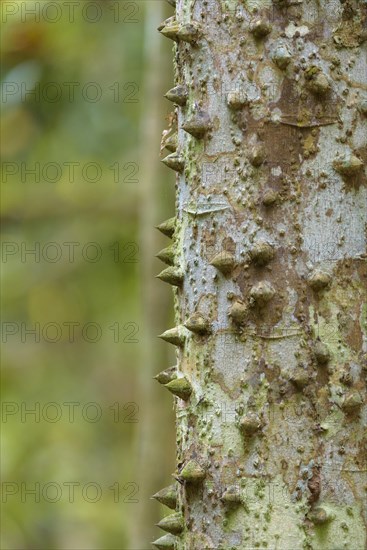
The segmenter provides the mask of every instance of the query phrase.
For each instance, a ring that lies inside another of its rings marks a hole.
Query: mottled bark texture
[[[177,470],[168,505],[176,511],[160,525],[168,533],[155,542],[156,547],[183,550],[272,548],[276,549],[359,550],[366,548],[366,409],[365,391],[367,338],[366,303],[367,272],[366,267],[366,128],[367,102],[366,79],[366,1],[177,0],[174,15],[159,27],[162,34],[174,40],[175,86],[166,96],[176,104],[170,131],[163,136],[170,153],[163,161],[177,173],[176,219],[162,226],[175,245],[162,255],[171,264],[159,277],[174,285],[177,326],[160,336],[177,346],[177,367],[161,374],[160,380],[175,396],[177,416]]]

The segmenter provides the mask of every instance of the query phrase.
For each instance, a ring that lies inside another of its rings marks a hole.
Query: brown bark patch
[[[308,488],[310,492],[309,499],[308,497],[308,502],[311,504],[315,503],[319,498],[321,490],[321,483],[320,468],[318,465],[314,466],[312,472],[312,476],[308,481]]]

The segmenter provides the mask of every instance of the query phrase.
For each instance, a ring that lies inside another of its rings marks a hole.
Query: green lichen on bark
[[[174,291],[178,372],[190,389],[187,399],[175,398],[177,417],[177,512],[183,515],[183,530],[175,539],[176,550],[273,548],[284,550],[312,550],[361,549],[366,547],[366,372],[367,354],[366,287],[367,161],[364,105],[367,97],[365,36],[362,29],[367,17],[367,4],[351,0],[294,1],[177,0],[175,14],[167,26],[174,30],[175,86],[183,86],[186,100],[176,107],[177,153],[167,164],[177,171],[177,193],[174,237],[175,265],[181,283]]]

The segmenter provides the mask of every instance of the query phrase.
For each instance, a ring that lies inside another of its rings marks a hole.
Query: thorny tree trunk
[[[176,395],[177,425],[177,469],[173,495],[164,490],[155,497],[176,510],[159,523],[168,533],[154,543],[157,548],[176,548],[184,550],[250,548],[337,550],[344,548],[359,550],[366,548],[366,417],[365,384],[367,340],[366,299],[366,119],[367,111],[366,70],[366,2],[350,0],[236,1],[228,0],[177,0],[176,14],[160,26],[162,34],[174,40],[176,85],[166,96],[175,103],[178,147],[163,161],[177,172],[177,197],[173,247],[161,252],[161,258],[172,265],[159,276],[175,286],[176,327],[161,336],[177,346],[177,373],[171,369],[157,377]],[[173,151],[172,135],[165,136],[167,146]],[[160,228],[170,235],[171,220]]]

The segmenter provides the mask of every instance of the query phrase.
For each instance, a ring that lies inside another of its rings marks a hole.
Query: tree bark
[[[161,33],[174,40],[176,85],[166,96],[175,103],[178,148],[163,161],[177,172],[177,194],[172,265],[159,278],[174,285],[176,327],[161,336],[177,346],[177,372],[168,371],[160,379],[175,396],[177,421],[177,502],[163,493],[155,497],[176,510],[160,524],[168,534],[154,543],[158,548],[176,548],[180,550],[256,548],[333,550],[366,548],[366,403],[365,382],[367,362],[366,271],[366,116],[367,112],[366,3],[351,0],[263,1],[177,0],[175,15],[160,26]]]

